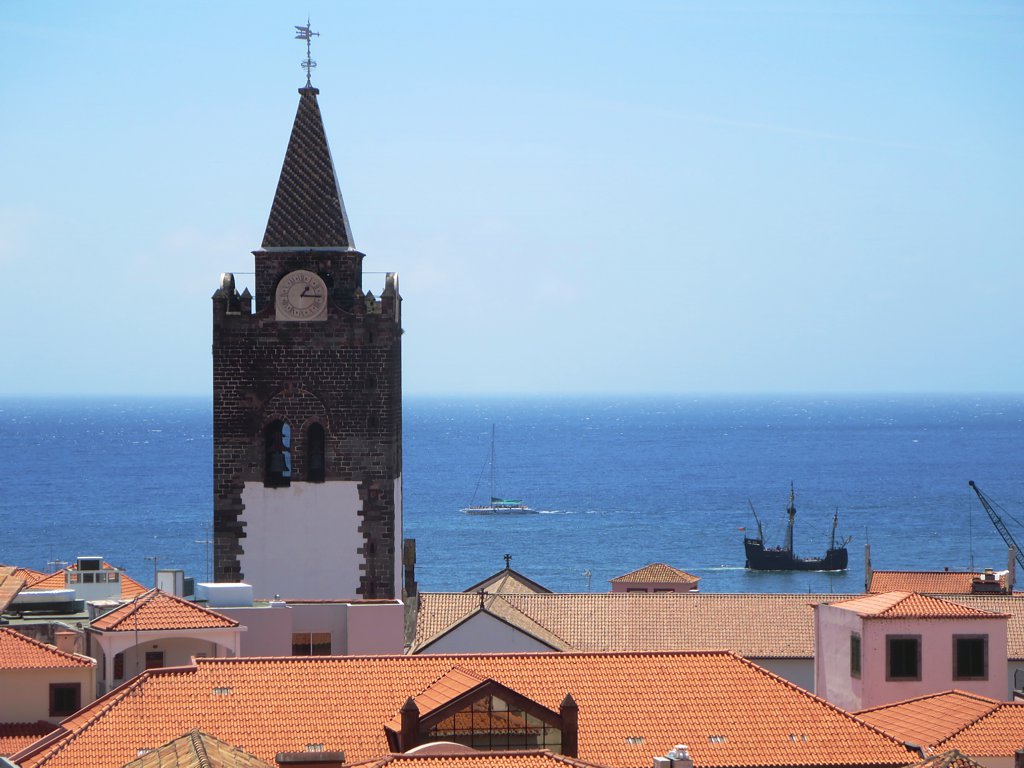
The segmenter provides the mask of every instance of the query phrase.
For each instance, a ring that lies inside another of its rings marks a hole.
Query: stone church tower
[[[399,598],[402,521],[402,429],[400,300],[396,274],[389,273],[379,298],[362,289],[362,254],[355,247],[326,137],[315,89],[308,84],[299,90],[299,104],[261,248],[255,252],[255,301],[247,289],[239,295],[232,274],[224,274],[213,298],[214,479],[215,579],[251,583],[256,596],[292,599]]]

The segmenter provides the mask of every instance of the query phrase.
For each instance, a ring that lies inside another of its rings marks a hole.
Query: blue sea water
[[[501,568],[508,552],[516,569],[556,591],[608,591],[608,579],[654,561],[667,562],[699,576],[704,592],[852,592],[863,587],[863,544],[870,540],[875,569],[1005,568],[1007,550],[966,482],[972,479],[1001,506],[1011,529],[1024,544],[1024,396],[794,397],[674,398],[455,399],[407,397],[404,405],[405,536],[417,539],[417,574],[422,590],[461,590]],[[0,399],[0,443],[9,449],[0,490],[0,562],[53,571],[48,562],[100,554],[148,586],[155,568],[181,568],[203,580],[210,573],[212,411],[208,399],[84,399]],[[838,507],[841,534],[853,536],[846,573],[754,573],[743,570],[743,529],[754,530],[748,500],[758,509],[769,543],[782,543],[790,481],[797,491],[796,550],[805,557],[823,554],[833,513]],[[489,494],[486,472],[492,422],[497,427],[498,494],[524,498],[540,515],[477,518],[458,511]]]

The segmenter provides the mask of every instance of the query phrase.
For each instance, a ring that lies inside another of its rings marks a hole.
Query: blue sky
[[[1024,379],[1021,308],[1024,230],[1024,7],[1020,3],[798,2],[257,2],[91,3],[11,1],[0,4],[0,271],[4,278],[1,394],[207,394],[210,390],[210,299],[222,271],[252,272],[298,99],[304,46],[291,35],[308,13],[322,36],[314,41],[314,78],[357,245],[367,254],[365,286],[379,290],[385,271],[399,271],[404,302],[404,383],[407,394],[542,393],[1021,392]]]

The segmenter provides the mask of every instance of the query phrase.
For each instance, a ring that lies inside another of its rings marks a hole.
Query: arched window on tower
[[[267,425],[265,436],[265,486],[272,487],[284,487],[290,485],[291,473],[291,427],[286,421],[276,420]]]
[[[324,482],[326,461],[325,448],[325,433],[321,424],[314,422],[308,427],[306,437],[307,478],[308,482]]]

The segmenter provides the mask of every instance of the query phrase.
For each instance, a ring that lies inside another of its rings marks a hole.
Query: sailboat
[[[746,537],[744,540],[746,559],[745,567],[752,570],[773,571],[837,571],[846,570],[848,563],[848,554],[846,546],[850,540],[849,536],[836,544],[836,530],[838,523],[838,508],[833,518],[830,546],[822,558],[802,558],[795,555],[793,549],[793,531],[796,512],[795,505],[795,493],[791,483],[790,501],[787,509],[788,523],[784,546],[765,548],[761,523],[752,504],[749,504],[757,525],[758,534],[756,538]]]
[[[492,423],[492,430],[489,461],[490,483],[490,503],[485,505],[474,505],[463,508],[459,511],[473,515],[509,515],[536,514],[536,510],[532,509],[519,499],[507,499],[495,495],[495,477],[496,473],[495,448],[495,427]]]

